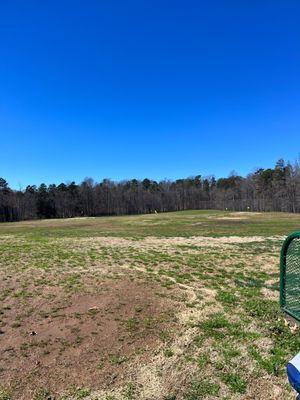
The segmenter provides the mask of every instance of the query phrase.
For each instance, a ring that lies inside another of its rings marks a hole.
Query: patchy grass
[[[189,212],[123,217],[36,221],[0,225],[0,353],[0,400],[30,399],[37,400],[45,398],[103,400],[146,400],[150,398],[159,400],[234,399],[292,399],[293,395],[286,384],[285,362],[300,349],[300,337],[298,331],[293,334],[285,324],[278,308],[278,258],[283,236],[299,226],[300,216],[288,214],[237,213],[213,211],[189,211]]]
[[[211,381],[207,380],[202,380],[200,381],[195,381],[191,383],[184,397],[185,400],[199,400],[207,398],[209,396],[217,397],[220,388],[219,385]]]
[[[159,237],[166,236],[229,236],[233,235],[242,236],[252,236],[261,235],[266,236],[283,235],[299,228],[300,216],[286,213],[240,213],[206,210],[208,211],[190,211],[133,216],[86,218],[58,219],[35,221],[24,221],[16,223],[1,223],[2,234],[28,235],[37,242],[42,243],[48,237],[85,237],[112,236],[137,238],[151,236]]]
[[[10,392],[9,390],[1,386],[0,387],[0,400],[9,400],[11,399]]]

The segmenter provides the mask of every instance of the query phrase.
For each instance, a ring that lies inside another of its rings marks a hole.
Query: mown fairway
[[[285,235],[300,228],[300,215],[282,214],[236,213],[213,211],[194,211],[188,212],[121,217],[33,221],[0,225],[0,354],[0,400],[15,399],[172,400],[227,399],[294,399],[286,381],[284,368],[287,359],[298,352],[300,347],[299,332],[293,332],[286,326],[278,308],[278,276],[280,248]]]

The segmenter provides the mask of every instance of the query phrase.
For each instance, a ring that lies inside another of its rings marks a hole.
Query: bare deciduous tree
[[[106,179],[98,183],[87,177],[79,186],[75,182],[53,185],[27,186],[25,190],[14,190],[10,189],[5,179],[0,178],[0,222],[42,218],[62,218],[84,216],[124,215],[194,209],[219,209],[237,211],[277,211],[300,212],[300,166],[299,161],[292,164],[280,159],[273,168],[259,169],[243,178],[233,171],[227,178],[201,177],[201,175],[173,181],[164,180],[159,182],[146,178],[141,181],[134,179],[126,181],[116,182]]]

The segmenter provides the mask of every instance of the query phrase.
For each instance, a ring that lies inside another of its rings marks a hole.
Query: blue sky
[[[155,179],[184,177],[198,174],[219,176],[227,175],[232,169],[243,175],[258,167],[271,167],[278,158],[294,160],[300,153],[300,1],[278,0],[143,1],[62,0],[58,1],[0,1],[0,173],[13,187],[73,180],[80,181],[89,175],[97,181],[107,177],[116,180],[147,177]]]

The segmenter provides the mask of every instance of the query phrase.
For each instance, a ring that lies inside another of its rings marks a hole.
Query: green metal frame
[[[286,262],[288,249],[290,245],[294,239],[300,239],[300,231],[296,231],[296,232],[291,233],[286,239],[283,244],[281,251],[280,260],[280,306],[283,312],[285,313],[297,321],[300,322],[299,314],[298,316],[286,307]],[[299,275],[300,273],[300,262],[299,264]],[[300,297],[299,299],[299,304],[300,302]]]

